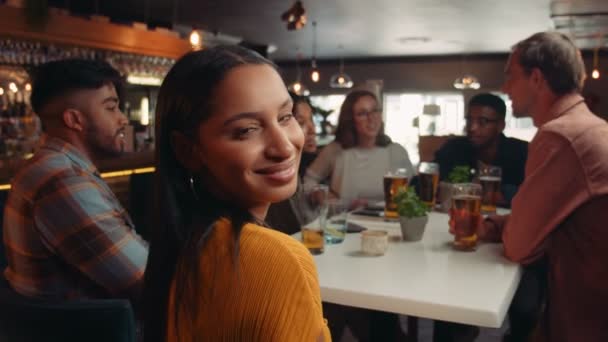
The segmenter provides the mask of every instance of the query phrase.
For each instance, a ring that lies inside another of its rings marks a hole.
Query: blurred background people
[[[301,182],[299,180],[297,191],[289,199],[279,202],[270,205],[266,218],[266,223],[271,227],[289,235],[299,232],[303,222],[308,222],[314,213],[312,212],[309,204],[311,199],[306,198],[303,191]],[[317,154],[317,146],[314,121],[313,120],[313,109],[308,98],[300,96],[290,93],[294,102],[293,112],[304,134],[305,138],[299,170],[300,177],[302,177],[308,165],[313,161]]]
[[[382,111],[376,97],[372,92],[365,90],[356,90],[349,93],[341,106],[335,140],[323,148],[315,160],[306,171],[305,182],[310,184],[327,182],[333,195],[342,199],[352,208],[365,205],[370,201],[377,201],[382,200],[384,195],[383,184],[383,178],[387,171],[405,168],[410,176],[415,175],[414,170],[406,151],[401,145],[391,142],[390,138],[384,134],[382,118]]]
[[[135,233],[133,224],[127,212],[100,175],[95,164],[105,158],[122,154],[125,141],[124,129],[128,121],[119,108],[118,91],[122,82],[120,74],[106,62],[74,59],[44,63],[36,69],[33,76],[32,105],[44,125],[45,135],[40,147],[13,178],[12,185],[4,210],[3,234],[8,262],[4,275],[14,290],[25,296],[58,300],[118,297],[131,299],[135,303],[139,299],[148,252],[147,243]]]
[[[305,137],[292,112],[293,103],[282,80],[273,64],[253,51],[237,46],[220,46],[186,54],[175,64],[165,79],[159,93],[157,112],[157,216],[146,274],[146,312],[145,341],[258,340],[297,341],[331,340],[323,315],[316,269],[311,255],[302,243],[282,233],[262,227],[270,203],[285,200],[295,192],[298,180],[298,168]]]
[[[484,166],[491,165],[500,167],[502,171],[501,189],[502,199],[499,203],[500,206],[510,207],[510,202],[524,178],[524,172],[527,155],[528,143],[519,139],[506,137],[503,133],[505,126],[506,105],[500,97],[489,93],[480,93],[470,99],[465,117],[466,123],[466,137],[456,137],[449,140],[435,153],[434,161],[440,165],[440,180],[446,180],[449,174],[456,166],[465,165],[477,170]]]
[[[305,143],[302,152],[302,156],[300,164],[299,173],[300,177],[304,176],[306,170],[318,155],[317,147],[317,143],[315,125],[313,118],[314,113],[314,109],[308,97],[300,96],[290,92],[294,104],[293,109],[293,114],[295,115],[296,119],[302,128],[305,136]]]

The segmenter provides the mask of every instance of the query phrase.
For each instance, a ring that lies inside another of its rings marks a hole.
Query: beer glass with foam
[[[497,203],[500,197],[501,179],[502,171],[500,167],[488,165],[480,168],[479,171],[479,181],[482,188],[481,203],[481,209],[483,213],[495,213]]]
[[[480,223],[481,219],[481,194],[482,192],[481,185],[472,183],[459,183],[453,184],[452,191],[452,205],[450,211],[450,221],[453,226],[455,238],[453,244],[454,249],[466,251],[470,251],[475,250],[477,242],[477,227]]]
[[[401,168],[394,171],[390,171],[386,173],[383,179],[383,184],[385,204],[385,218],[398,218],[397,205],[394,201],[394,197],[398,192],[400,188],[406,190],[408,185],[408,175],[406,169]]]

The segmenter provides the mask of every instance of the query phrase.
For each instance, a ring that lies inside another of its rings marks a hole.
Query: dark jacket
[[[502,167],[502,191],[505,199],[510,205],[510,201],[523,181],[525,172],[525,164],[527,159],[528,147],[528,143],[519,139],[509,138],[501,134],[499,140],[497,155],[495,160],[489,164]],[[444,181],[455,166],[466,165],[474,169],[478,168],[475,148],[470,142],[467,137],[457,137],[447,141],[435,154],[434,162],[440,164],[440,179]]]

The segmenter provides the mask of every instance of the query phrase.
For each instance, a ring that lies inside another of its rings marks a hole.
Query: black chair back
[[[15,292],[2,275],[0,282],[0,341],[22,342],[39,341],[97,341],[120,342],[135,342],[136,332],[133,310],[128,300],[111,299],[95,300],[84,300],[64,302],[58,301],[50,302],[25,297]]]

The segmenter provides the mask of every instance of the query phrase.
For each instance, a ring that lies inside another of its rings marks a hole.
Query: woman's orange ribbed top
[[[330,342],[331,338],[326,322],[323,317],[317,272],[312,256],[300,242],[285,234],[253,224],[245,224],[239,240],[238,262],[235,262],[232,233],[229,221],[224,219],[217,222],[201,254],[200,267],[200,287],[193,296],[190,291],[181,302],[195,307],[198,311],[192,319],[185,304],[179,306],[177,320],[175,314],[175,280],[172,285],[168,309],[167,341],[321,341]]]

